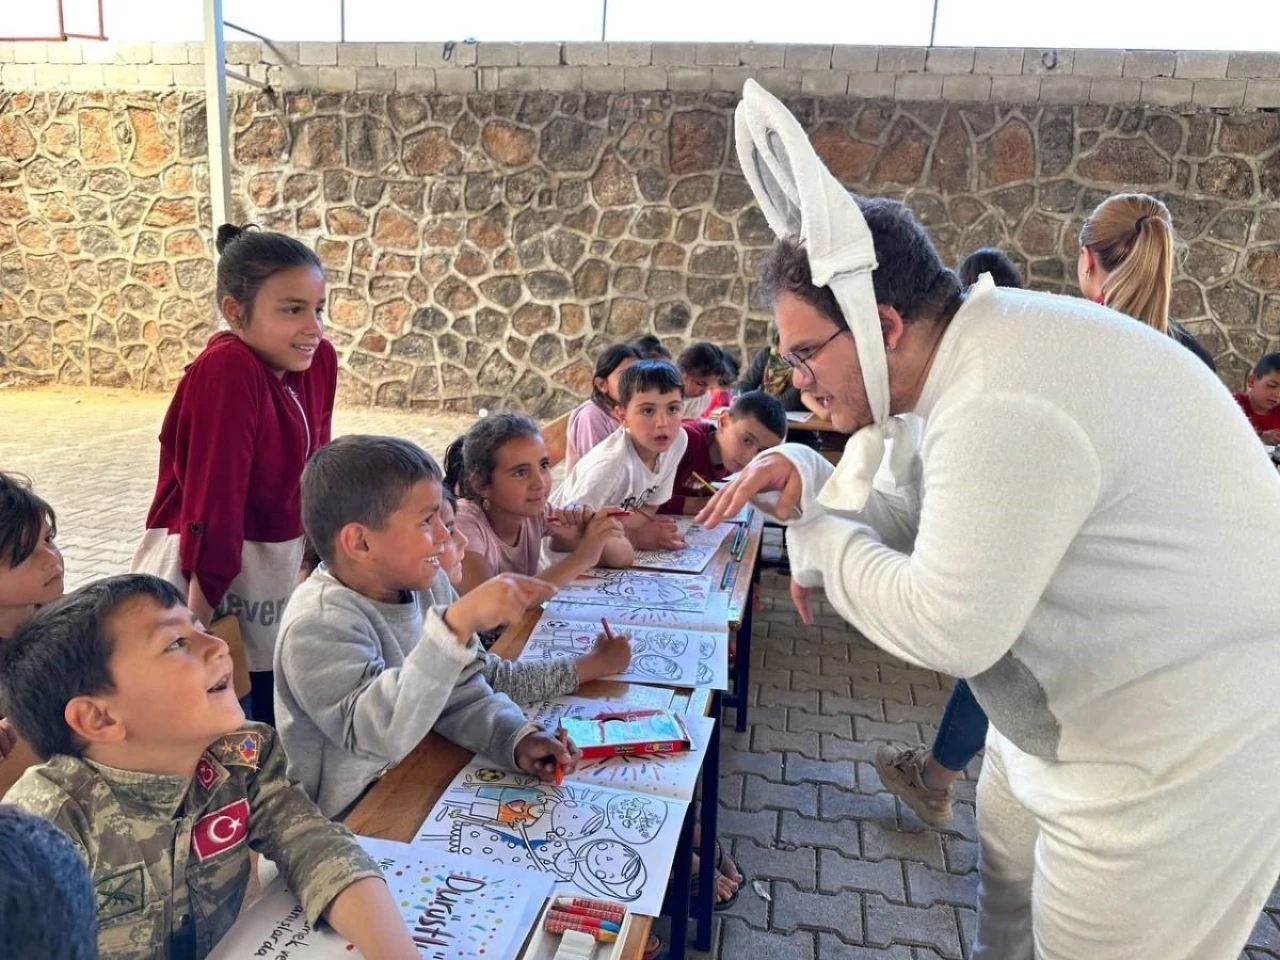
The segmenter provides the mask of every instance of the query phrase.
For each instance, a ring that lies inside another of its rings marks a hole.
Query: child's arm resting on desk
[[[257,773],[249,778],[250,846],[277,863],[291,891],[298,897],[311,924],[323,915],[336,931],[351,941],[364,957],[392,960],[418,957],[376,862],[361,848],[347,828],[324,817],[299,786],[288,780],[285,772],[286,758],[274,730],[259,725],[261,752]]]

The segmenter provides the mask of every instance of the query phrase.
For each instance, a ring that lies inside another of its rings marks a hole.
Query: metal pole
[[[939,4],[939,0],[933,0],[932,14],[929,41],[929,47],[935,46],[935,39]]]
[[[204,0],[204,48],[209,179],[212,204],[213,229],[230,220],[232,213],[224,35],[223,31],[222,0]]]
[[[608,0],[602,0],[601,42],[606,42],[607,37]]]

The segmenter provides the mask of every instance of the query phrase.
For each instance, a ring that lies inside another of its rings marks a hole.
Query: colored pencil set
[[[565,935],[564,946],[555,956],[560,957],[567,947],[571,948],[568,955],[574,955],[573,944],[583,942],[583,935],[591,938],[590,946],[594,948],[595,943],[611,943],[617,940],[625,917],[625,908],[617,903],[578,897],[561,896],[554,899],[544,921],[544,931],[549,934]]]

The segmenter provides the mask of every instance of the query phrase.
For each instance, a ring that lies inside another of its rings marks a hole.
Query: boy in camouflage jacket
[[[313,924],[322,916],[367,958],[417,959],[418,955],[377,867],[345,828],[326,819],[285,773],[286,759],[272,727],[246,722],[230,682],[231,663],[223,641],[205,633],[171,585],[151,576],[127,575],[100,580],[43,609],[0,648],[0,695],[17,729],[47,761],[30,769],[5,797],[6,801],[50,819],[70,836],[88,863],[96,894],[99,951],[104,960],[182,960],[205,957],[236,920],[249,878],[251,847],[276,862]]]

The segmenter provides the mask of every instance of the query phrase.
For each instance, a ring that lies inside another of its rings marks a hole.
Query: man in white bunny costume
[[[837,469],[795,444],[760,455],[699,517],[711,523],[755,497],[791,522],[787,534],[797,603],[806,616],[806,588],[823,587],[834,608],[873,642],[909,662],[968,679],[992,723],[977,799],[982,869],[975,957],[984,960],[1236,960],[1280,869],[1280,482],[1230,396],[1202,364],[1172,340],[1090,302],[994,287],[986,277],[964,292],[902,204],[851,198],[821,165],[796,121],[774,98],[749,81],[736,119],[740,162],[779,240],[761,268],[796,385],[817,395],[851,441]],[[924,420],[919,455],[895,415],[911,412]]]

